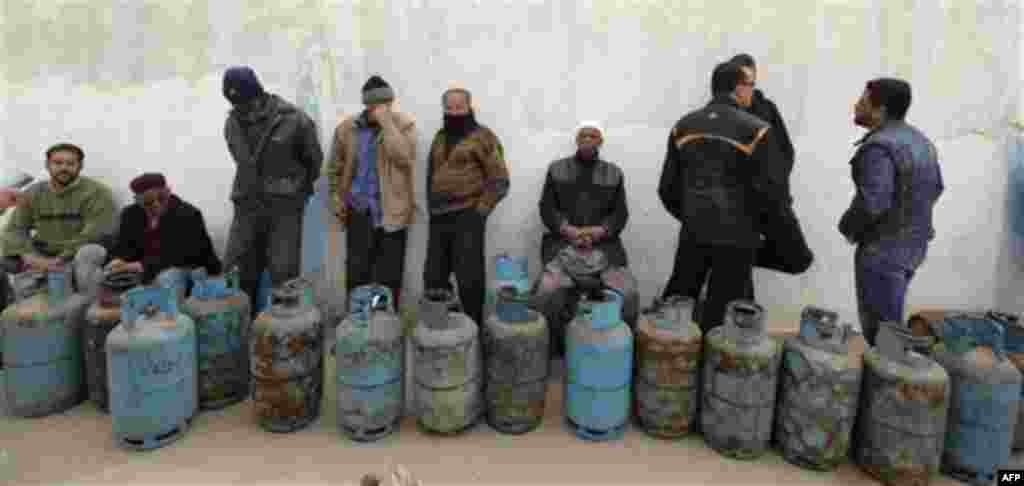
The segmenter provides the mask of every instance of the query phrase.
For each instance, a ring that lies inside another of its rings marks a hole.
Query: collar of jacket
[[[280,99],[277,95],[270,93],[265,93],[266,100],[262,108],[253,112],[243,113],[236,108],[232,108],[231,115],[242,122],[249,123],[254,123],[262,121],[269,118],[277,112],[283,112],[285,107],[284,103],[280,103]]]
[[[905,125],[905,121],[901,120],[889,120],[884,122],[877,127],[870,130],[866,133],[859,139],[852,144],[855,146],[859,146],[866,142],[868,138],[884,129]]]
[[[82,176],[80,174],[69,184],[61,188],[56,188],[52,182],[52,177],[47,185],[50,190],[59,197],[62,197],[74,191],[77,187],[81,185]]]
[[[721,94],[713,97],[713,99],[707,104],[709,105],[724,104],[733,107],[737,109],[742,109],[737,101],[729,94]]]

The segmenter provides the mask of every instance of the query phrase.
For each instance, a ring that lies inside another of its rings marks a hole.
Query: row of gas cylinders
[[[680,297],[657,303],[642,313],[634,332],[621,318],[623,296],[612,289],[586,292],[566,333],[565,421],[579,436],[593,441],[620,438],[632,417],[649,434],[672,439],[700,430],[709,446],[732,458],[753,459],[766,452],[773,435],[787,460],[803,467],[827,470],[844,461],[850,451],[862,467],[887,484],[923,484],[939,468],[966,481],[989,482],[1012,448],[1024,445],[1020,413],[1021,375],[1005,351],[1024,351],[1024,334],[1016,319],[999,313],[951,314],[933,324],[936,345],[897,324],[883,324],[874,347],[869,347],[830,311],[808,307],[802,315],[799,335],[780,343],[765,333],[763,309],[754,302],[731,302],[725,324],[704,335],[693,321],[693,301]],[[18,301],[2,313],[0,404],[13,416],[41,416],[65,410],[89,397],[111,413],[115,439],[126,448],[155,448],[180,438],[199,409],[219,408],[252,396],[259,425],[273,432],[290,432],[307,426],[319,416],[323,385],[323,331],[309,284],[300,278],[272,291],[272,306],[249,324],[249,301],[233,277],[207,277],[200,269],[190,299],[174,286],[138,287],[137,275],[108,275],[96,300],[71,292],[67,272],[18,275]],[[337,328],[334,345],[339,429],[354,440],[376,440],[393,432],[405,411],[407,388],[418,424],[427,431],[450,434],[466,430],[484,417],[493,428],[506,433],[525,433],[539,426],[544,415],[550,334],[544,317],[529,308],[524,261],[499,261],[497,309],[481,327],[460,310],[452,291],[426,290],[420,304],[420,317],[408,340],[412,379],[406,384],[406,340],[388,288],[372,285],[351,290],[349,315]]]

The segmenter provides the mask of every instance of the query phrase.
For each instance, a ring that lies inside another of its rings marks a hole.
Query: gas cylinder
[[[87,392],[83,377],[81,340],[83,321],[90,299],[80,294],[72,294],[70,265],[59,270],[46,273],[36,272],[25,272],[15,276],[16,301],[0,314],[0,346],[5,373],[4,388],[0,391],[4,396],[8,414],[20,417],[40,417],[68,410],[84,400]]]
[[[962,481],[980,485],[995,483],[996,469],[1007,465],[1019,410],[1022,376],[1006,357],[1004,349],[1004,328],[984,313],[964,313],[946,317],[943,322],[943,344],[934,349],[934,358],[949,374],[951,387],[949,412],[941,468],[943,472]]]
[[[775,424],[776,434],[784,459],[795,465],[813,470],[830,471],[846,460],[858,405],[863,367],[863,338],[848,326],[840,326],[836,312],[808,305],[802,312],[799,335],[785,340],[781,374],[781,396],[778,401]],[[850,341],[862,341],[851,347]]]
[[[478,326],[467,314],[449,311],[455,298],[451,291],[440,289],[431,289],[424,292],[420,308],[420,320],[412,332],[416,411],[419,425],[427,431],[444,434],[454,434],[468,429],[477,423],[483,410],[482,393],[482,360]]]
[[[113,272],[103,276],[97,290],[97,300],[87,309],[83,340],[83,351],[85,367],[85,374],[88,385],[89,397],[99,410],[109,414],[109,397],[106,349],[106,341],[109,334],[121,321],[122,293],[141,284],[141,274],[134,272]]]
[[[680,437],[694,430],[699,396],[699,375],[702,353],[702,332],[693,319],[694,300],[688,297],[672,296],[662,302],[656,301],[650,310],[642,314],[637,323],[635,403],[641,429],[652,436],[666,439]]]
[[[376,284],[354,288],[350,296],[350,313],[337,328],[335,340],[336,358],[337,412],[339,431],[351,439],[363,442],[378,440],[397,430],[402,415],[403,403],[403,353],[402,324],[395,311],[392,293],[388,287]]]
[[[321,316],[312,299],[312,288],[306,280],[300,278],[288,282],[272,291],[270,308],[260,313],[253,324],[251,344],[251,368],[253,379],[253,399],[256,416],[261,427],[272,432],[292,432],[308,426],[319,417],[323,388],[323,354]]]
[[[721,454],[738,460],[750,460],[758,458],[767,450],[771,434],[782,348],[781,344],[766,334],[763,307],[751,301],[732,301],[727,307],[725,325],[717,327],[707,333],[702,388],[701,429],[706,443]]]
[[[526,433],[536,428],[542,421],[545,409],[546,387],[549,370],[549,334],[546,320],[541,314],[527,307],[528,287],[507,285],[498,289],[496,311],[487,321],[484,330],[484,353],[486,357],[486,388],[487,420],[490,426],[500,432],[512,434]]]
[[[110,412],[115,440],[122,447],[141,450],[161,447],[180,439],[189,429],[191,421],[198,409],[196,366],[196,339],[194,323],[191,318],[178,312],[176,297],[172,289],[157,287],[138,287],[124,292],[121,313],[122,321],[107,337],[107,364],[110,395]]]
[[[566,347],[565,412],[568,425],[579,437],[594,441],[620,439],[623,435],[630,415],[633,358],[633,334],[621,318],[622,295],[611,289],[603,289],[583,294],[577,316],[569,325],[566,337]]]
[[[209,277],[203,267],[192,271],[191,278],[193,285],[191,295],[184,304],[184,313],[192,318],[196,326],[198,365],[199,406],[206,410],[216,410],[244,400],[249,396],[251,383],[249,345],[251,323],[250,298],[239,288],[237,273],[232,272],[220,277]]]
[[[993,310],[989,315],[991,319],[1003,326],[1005,333],[1005,349],[1007,358],[1020,371],[1024,374],[1024,324],[1020,321],[1019,316]],[[1024,448],[1024,406],[1019,406],[1017,419],[1012,446],[1014,450]],[[1020,400],[1024,400],[1024,387],[1022,387],[1022,396]]]
[[[521,292],[525,292],[529,291],[528,269],[528,258],[521,256],[513,256],[506,253],[502,253],[494,257],[495,278],[488,287],[486,303],[487,302],[489,308],[494,307],[498,304],[498,294],[500,290],[505,287],[512,287]]]
[[[864,353],[864,375],[854,442],[856,462],[869,474],[889,486],[928,486],[931,475],[938,472],[943,445],[950,399],[949,375],[937,362],[912,350],[927,345],[931,338],[914,336],[899,323],[888,322],[880,324],[875,345]]]

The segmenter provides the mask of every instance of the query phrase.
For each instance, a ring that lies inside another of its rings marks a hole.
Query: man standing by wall
[[[577,151],[573,156],[554,161],[549,165],[539,205],[542,221],[549,231],[542,236],[541,259],[544,271],[536,286],[531,304],[543,313],[551,330],[551,350],[553,355],[563,355],[565,328],[574,315],[574,308],[579,297],[576,279],[597,280],[622,292],[624,297],[623,318],[631,326],[635,325],[637,306],[635,279],[628,269],[628,259],[620,235],[625,228],[629,218],[623,171],[617,166],[598,157],[604,134],[596,122],[584,122],[576,130]],[[588,260],[598,264],[589,269],[595,272],[587,277],[574,275],[581,265],[574,265],[572,260]]]
[[[855,245],[855,274],[858,308],[864,338],[873,346],[880,322],[903,322],[903,310],[907,288],[917,269],[924,260],[929,243],[935,236],[932,218],[934,205],[944,190],[936,147],[924,134],[903,120],[911,102],[911,87],[906,81],[892,78],[880,78],[868,82],[855,107],[854,123],[870,131],[856,143],[859,147],[851,161],[852,177],[858,191],[839,223],[839,232]]]
[[[813,262],[814,256],[807,243],[793,208],[790,187],[790,178],[795,159],[795,151],[782,116],[774,102],[765,96],[760,89],[756,89],[757,73],[755,61],[749,54],[740,54],[733,57],[730,61],[740,66],[750,87],[754,88],[752,97],[743,109],[748,112],[769,123],[780,153],[777,163],[773,169],[779,171],[778,180],[784,184],[783,189],[786,203],[773,212],[764,212],[761,216],[761,225],[765,240],[763,246],[758,249],[755,259],[755,266],[795,275],[805,272]],[[752,280],[749,286],[751,299],[754,295]]]
[[[392,292],[398,309],[403,282],[407,229],[413,220],[415,207],[413,181],[416,152],[415,123],[410,115],[392,110],[394,91],[380,76],[372,76],[362,87],[362,100],[366,108],[362,113],[348,117],[339,124],[334,134],[333,153],[326,166],[330,200],[340,225],[346,229],[346,276],[348,293],[358,286],[374,283],[388,286]]]
[[[486,285],[486,268],[484,238],[487,218],[501,200],[507,195],[509,187],[509,174],[500,140],[490,129],[478,123],[471,107],[472,96],[468,90],[456,88],[445,91],[441,98],[444,111],[444,124],[434,137],[428,158],[427,188],[430,217],[427,256],[424,271],[424,289],[451,288],[449,277],[453,270],[457,278],[460,301],[466,313],[478,324],[482,323]]]
[[[230,196],[234,206],[234,215],[229,233],[225,262],[226,268],[239,267],[241,288],[254,299],[261,274],[265,267],[269,269],[272,285],[276,287],[299,275],[303,209],[305,202],[313,191],[313,183],[318,176],[323,157],[314,124],[309,116],[277,95],[265,92],[253,69],[244,67],[230,67],[225,73],[223,81],[223,94],[233,106],[225,124],[225,139],[237,168]],[[252,311],[254,318],[257,310],[254,304]]]
[[[785,202],[784,187],[775,171],[765,170],[778,164],[778,149],[769,124],[741,110],[741,104],[748,104],[753,91],[739,65],[730,63],[716,65],[711,81],[713,100],[705,107],[690,113],[677,122],[670,134],[658,192],[663,205],[682,224],[673,272],[663,296],[684,295],[696,299],[711,271],[707,300],[699,320],[704,333],[721,324],[728,302],[745,297],[756,250],[761,244],[758,211],[776,209]]]
[[[44,271],[57,269],[74,259],[77,276],[81,267],[101,265],[107,253],[100,248],[100,255],[90,251],[78,252],[91,243],[98,243],[113,232],[116,218],[116,210],[112,193],[108,187],[93,179],[80,175],[84,162],[84,151],[76,145],[63,143],[50,147],[46,152],[46,167],[50,175],[50,181],[31,186],[17,206],[3,235],[4,264],[0,270],[0,278],[6,282],[6,273],[16,273],[27,270]],[[76,282],[76,288],[82,290],[89,282]],[[1,296],[4,300],[10,296]]]

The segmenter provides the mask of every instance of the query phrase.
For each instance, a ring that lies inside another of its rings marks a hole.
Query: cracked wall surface
[[[948,189],[936,207],[936,239],[909,292],[908,307],[1016,305],[1015,290],[1024,280],[1015,264],[1024,260],[1023,232],[1009,232],[1015,190],[1006,177],[1021,161],[1009,123],[1018,114],[1020,76],[1020,0],[957,1],[801,0],[784,3],[750,0],[740,2],[627,0],[560,1],[548,0],[362,0],[214,1],[204,0],[7,0],[0,9],[4,66],[0,71],[1,156],[5,162],[37,175],[45,147],[61,139],[80,143],[87,152],[85,173],[106,180],[127,203],[129,180],[142,171],[163,170],[176,191],[202,209],[218,248],[223,249],[232,210],[224,195],[234,170],[221,136],[228,106],[221,94],[221,73],[228,64],[252,64],[268,89],[300,104],[319,122],[324,145],[340,117],[360,108],[359,88],[370,74],[379,73],[396,88],[400,107],[418,118],[417,201],[424,206],[425,153],[441,119],[439,95],[452,81],[473,89],[478,118],[503,138],[513,187],[488,224],[489,253],[527,252],[536,278],[541,227],[537,207],[546,164],[573,151],[571,130],[580,119],[601,119],[607,130],[603,157],[624,167],[631,217],[624,237],[644,302],[662,287],[670,272],[678,226],[654,196],[669,128],[682,114],[708,101],[709,72],[715,63],[744,50],[760,61],[759,86],[778,103],[798,150],[793,182],[795,207],[818,261],[800,278],[758,271],[755,280],[771,321],[796,328],[800,307],[812,303],[840,310],[844,320],[855,321],[852,249],[834,229],[853,192],[848,163],[861,130],[852,125],[852,106],[868,78],[885,75],[906,76],[914,86],[914,103],[907,118],[936,140]],[[412,292],[420,291],[426,242],[426,217],[422,213],[410,233],[406,283]]]

